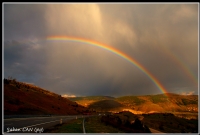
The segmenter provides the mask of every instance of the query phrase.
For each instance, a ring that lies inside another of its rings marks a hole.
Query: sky
[[[4,3],[3,6],[3,51],[4,78],[12,77],[19,81],[33,84],[40,87],[58,94],[68,96],[92,96],[96,95],[113,96],[139,95],[160,94],[164,93],[155,83],[151,78],[136,65],[114,53],[90,44],[82,42],[75,42],[67,40],[48,40],[48,37],[55,36],[68,36],[100,43],[116,49],[136,61],[158,81],[161,86],[168,92],[186,95],[193,94],[198,94],[198,4],[193,3],[187,4],[180,3],[176,4],[162,3],[158,4],[114,3],[107,4],[91,3],[81,3],[33,4],[22,4]]]

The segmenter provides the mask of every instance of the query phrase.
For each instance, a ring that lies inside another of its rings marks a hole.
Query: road
[[[163,132],[150,128],[149,128],[152,133],[163,133]]]
[[[87,117],[83,115],[83,116],[78,115],[80,116],[72,115],[74,116],[58,116],[44,117],[40,117],[22,118],[18,118],[4,119],[4,133],[12,132],[17,133],[36,133],[44,132],[44,130],[50,127],[54,126],[58,124],[60,124],[61,119],[62,119],[62,123],[66,122],[73,119],[85,117]]]
[[[4,119],[4,133],[10,133],[8,132],[17,133],[41,133],[45,131],[45,129],[47,129],[54,126],[58,124],[60,124],[62,118],[62,123],[64,123],[70,120],[78,118],[87,117],[89,116],[83,115],[79,116],[73,115],[71,116],[60,116],[42,117],[38,117],[20,118],[14,118]],[[150,128],[149,128],[152,133],[164,133],[157,130]],[[13,131],[14,130],[16,131]]]

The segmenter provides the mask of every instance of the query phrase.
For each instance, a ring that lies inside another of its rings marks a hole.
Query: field
[[[100,118],[102,117],[96,116],[94,117],[92,117],[86,118],[85,123],[85,127],[86,133],[123,133],[123,131],[122,131],[117,128],[115,128],[109,125],[104,125],[106,124],[102,123]]]
[[[79,119],[72,120],[66,123],[60,124],[57,125],[44,131],[44,133],[83,133],[82,123],[83,119],[84,118],[77,118]]]
[[[99,116],[95,116],[93,117],[89,117],[85,119],[85,132],[88,133],[123,133],[123,131],[121,131],[118,129],[108,125],[107,126],[104,124],[100,122],[100,118]],[[54,127],[48,129],[43,133],[83,133],[83,118],[79,118],[79,119],[72,120],[69,122],[65,123],[61,125],[57,125]]]

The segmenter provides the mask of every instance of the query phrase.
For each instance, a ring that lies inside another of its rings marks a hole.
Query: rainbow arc
[[[135,66],[145,74],[157,87],[162,93],[168,93],[164,86],[160,83],[156,77],[146,69],[146,68],[133,58],[129,56],[121,51],[108,45],[95,41],[83,38],[74,37],[66,36],[50,36],[46,38],[48,39],[46,40],[51,41],[70,41],[82,43],[94,46],[108,51],[113,53],[113,54],[117,55],[122,58],[126,60]]]

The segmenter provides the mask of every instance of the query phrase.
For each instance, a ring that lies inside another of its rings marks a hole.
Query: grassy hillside
[[[145,100],[137,97],[138,96],[124,96],[122,97],[116,98],[116,102],[117,101],[121,103],[126,104],[126,106],[140,105],[141,104],[145,102]]]
[[[75,101],[77,103],[86,107],[95,102],[103,100],[113,100],[114,98],[115,97],[105,96],[89,96],[85,97],[68,97],[68,99],[72,100],[70,101]]]
[[[13,80],[9,80],[5,79],[4,82],[4,114],[7,115],[26,114],[30,115],[51,114],[57,114],[61,115],[72,114],[79,114],[85,112],[87,109],[84,107],[66,98],[62,97],[61,96],[61,95],[56,94],[33,85],[27,84]]]
[[[88,108],[91,108],[96,110],[97,111],[108,111],[113,110],[120,109],[124,107],[124,105],[123,105],[118,102],[114,100],[101,100],[96,102],[95,102],[89,105]]]
[[[107,102],[101,102],[99,101],[108,100],[112,100],[116,104],[117,102],[122,105],[120,109],[124,108],[125,109],[130,109],[133,111],[140,111],[145,113],[156,112],[184,112],[197,113],[198,111],[198,95],[180,95],[172,93],[169,93],[165,94],[152,95],[136,96],[126,96],[115,98],[111,98],[107,99],[107,97],[101,96],[87,97],[69,98],[70,100],[75,101],[79,104],[87,106],[94,109],[99,108],[99,109],[103,107],[107,110],[112,107],[105,108],[109,105]]]
[[[196,95],[181,95],[170,93],[166,94],[151,95],[141,96],[128,96],[116,98],[117,101],[128,107],[132,109],[141,111],[146,112],[198,112],[198,96]]]

